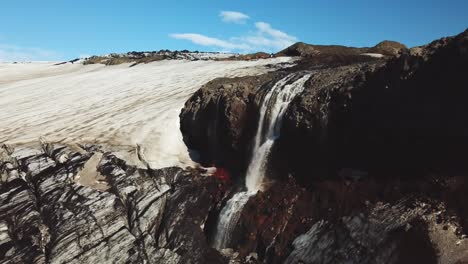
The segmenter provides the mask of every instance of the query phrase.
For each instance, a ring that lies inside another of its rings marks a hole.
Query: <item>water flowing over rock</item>
[[[265,176],[266,168],[270,151],[275,141],[280,135],[281,122],[284,114],[289,104],[294,98],[298,94],[303,90],[304,84],[311,75],[290,74],[273,85],[265,96],[262,103],[259,114],[260,115],[255,138],[253,150],[252,159],[247,171],[245,187],[248,191],[236,193],[227,203],[220,213],[216,230],[213,246],[218,249],[226,248],[231,241],[232,237],[232,233],[237,223],[243,207],[250,197],[256,194],[257,191],[261,189],[262,182]]]
[[[189,148],[197,150],[200,155],[201,163],[207,165],[215,164],[219,167],[229,168],[235,177],[244,172],[239,169],[247,167],[249,160],[246,156],[250,155],[246,149],[254,132],[250,132],[256,128],[256,110],[253,105],[259,92],[274,84],[282,75],[275,73],[269,73],[263,75],[238,78],[224,78],[216,79],[202,86],[186,103],[180,114],[180,127],[183,135],[184,141]]]
[[[290,103],[299,93],[303,91],[305,82],[310,78],[310,75],[305,75],[294,81],[299,75],[291,74],[277,82],[266,95],[260,109],[260,116],[256,135],[254,140],[254,144],[252,158],[247,170],[246,179],[246,187],[249,192],[256,192],[261,188],[262,181],[265,176],[266,168],[270,151],[275,141],[280,135],[280,131],[283,117]]]
[[[212,244],[215,249],[221,250],[229,247],[230,243],[232,239],[232,234],[238,221],[243,207],[248,200],[252,194],[245,192],[239,192],[234,195],[226,204],[221,211],[219,215],[214,237],[214,240]]]

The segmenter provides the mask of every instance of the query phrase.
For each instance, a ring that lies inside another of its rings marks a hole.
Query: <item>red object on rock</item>
[[[228,170],[224,169],[226,168],[221,168],[215,167],[216,169],[215,174],[214,172],[213,176],[223,181],[228,181],[230,180],[230,176]]]

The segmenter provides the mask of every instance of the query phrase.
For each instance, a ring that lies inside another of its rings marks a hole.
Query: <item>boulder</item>
[[[286,260],[284,264],[303,263],[414,263],[418,262],[425,263],[437,263],[437,253],[432,245],[428,234],[426,225],[417,221],[422,212],[420,208],[409,210],[404,205],[398,204],[393,206],[385,205],[378,205],[367,212],[341,218],[338,222],[332,223],[322,220],[313,225],[309,231],[295,239],[293,243],[293,251]]]

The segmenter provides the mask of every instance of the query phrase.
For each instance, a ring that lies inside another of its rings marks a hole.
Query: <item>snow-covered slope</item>
[[[154,167],[163,167],[175,165],[192,165],[191,161],[179,130],[179,112],[190,95],[206,82],[218,77],[230,77],[257,74],[267,71],[266,64],[289,61],[289,57],[255,61],[190,61],[168,60],[138,65],[130,68],[128,64],[115,66],[69,64],[55,66],[51,63],[15,64],[0,64],[0,142],[16,145],[25,145],[36,144],[40,136],[45,136],[49,141],[65,143],[78,143],[95,142],[105,145],[111,150],[120,152],[127,160],[135,159],[134,151],[136,144],[141,144],[144,154]]]

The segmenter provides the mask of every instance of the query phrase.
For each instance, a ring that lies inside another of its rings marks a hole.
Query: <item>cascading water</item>
[[[260,115],[259,124],[254,142],[253,155],[252,159],[247,170],[246,181],[247,190],[255,192],[259,190],[264,177],[269,153],[276,139],[279,138],[281,126],[284,114],[288,108],[289,104],[295,97],[299,93],[303,91],[305,82],[310,78],[310,75],[305,75],[290,84],[285,84],[296,76],[290,75],[276,83],[283,89],[271,89],[267,95],[266,95],[260,110]]]
[[[239,192],[234,195],[226,204],[221,211],[219,216],[217,225],[216,232],[213,243],[213,247],[219,250],[227,247],[227,245],[231,239],[232,231],[237,223],[239,219],[240,215],[240,210],[248,200],[251,195],[246,192]]]
[[[269,154],[275,141],[280,135],[280,130],[283,117],[290,103],[298,93],[303,91],[305,82],[311,77],[309,73],[297,79],[297,74],[290,74],[276,83],[265,96],[260,109],[259,123],[254,141],[253,152],[253,156],[247,170],[246,181],[246,185],[247,191],[237,193],[229,200],[221,211],[219,216],[213,243],[213,247],[219,250],[227,247],[231,240],[232,232],[236,225],[239,219],[241,210],[250,197],[255,194],[261,189],[261,185],[264,178]]]

